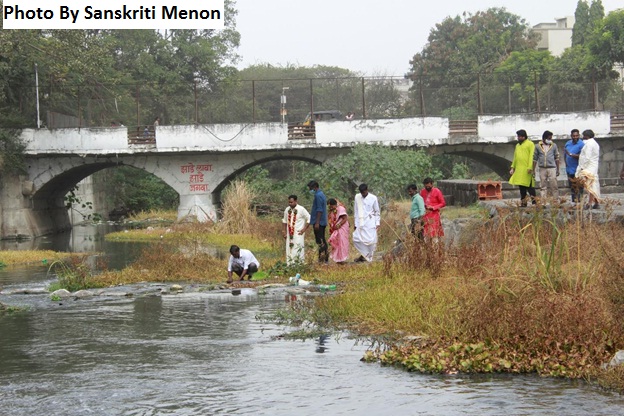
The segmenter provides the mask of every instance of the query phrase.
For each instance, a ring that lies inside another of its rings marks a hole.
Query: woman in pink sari
[[[347,213],[345,207],[335,199],[331,198],[328,202],[329,208],[328,213],[329,237],[328,242],[332,248],[330,255],[330,258],[335,262],[341,264],[347,260],[349,255],[349,246],[350,230]]]

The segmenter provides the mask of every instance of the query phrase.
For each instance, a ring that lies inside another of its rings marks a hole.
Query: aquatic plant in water
[[[50,264],[48,271],[50,273],[52,270],[58,278],[59,284],[59,288],[63,288],[71,292],[89,288],[89,281],[92,276],[92,269],[87,263],[87,256],[83,256],[81,257],[73,257],[67,260],[57,260]]]

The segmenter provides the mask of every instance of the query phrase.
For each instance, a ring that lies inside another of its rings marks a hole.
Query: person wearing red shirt
[[[426,214],[423,216],[424,230],[424,238],[437,242],[439,237],[445,236],[441,222],[440,210],[446,206],[446,203],[442,193],[439,189],[433,186],[433,180],[428,177],[423,180],[424,187],[421,191],[420,194],[424,201]]]

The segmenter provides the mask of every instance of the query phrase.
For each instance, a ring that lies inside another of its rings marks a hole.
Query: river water
[[[286,306],[292,298],[280,292],[260,296],[250,289],[244,289],[241,295],[208,292],[126,298],[111,297],[53,302],[44,295],[22,295],[0,296],[0,302],[30,306],[26,312],[0,317],[0,415],[202,415],[223,414],[280,415],[624,415],[624,397],[579,382],[526,376],[423,375],[359,361],[368,347],[367,342],[350,339],[346,334],[322,337],[305,341],[284,340],[279,336],[289,329],[260,321],[257,317]],[[51,277],[41,274],[26,282],[22,277],[12,280],[9,269],[1,273],[4,289],[27,286],[42,287]]]

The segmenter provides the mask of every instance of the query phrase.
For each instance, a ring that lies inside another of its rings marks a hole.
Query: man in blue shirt
[[[580,138],[580,133],[578,129],[573,129],[571,132],[571,139],[565,145],[564,151],[565,155],[566,171],[569,181],[569,185],[571,190],[572,202],[575,203],[580,202],[582,198],[583,187],[576,180],[575,175],[579,162],[579,157],[584,144],[584,143]]]
[[[315,238],[316,242],[319,247],[319,251],[318,256],[319,262],[328,263],[328,247],[325,235],[325,231],[327,224],[327,200],[325,195],[319,188],[319,183],[313,180],[308,183],[308,187],[310,191],[314,196],[314,200],[310,214],[310,224],[313,225]]]

